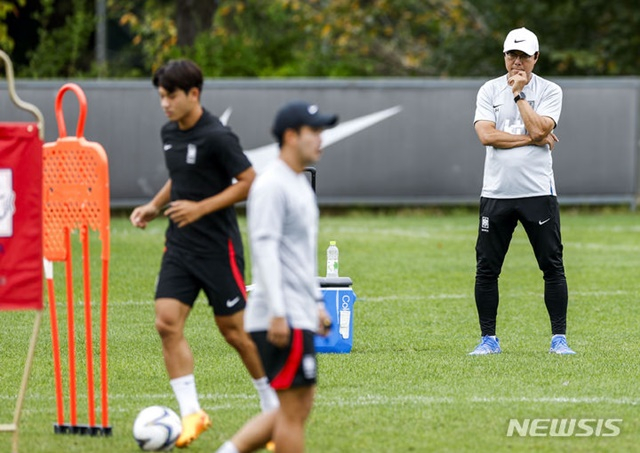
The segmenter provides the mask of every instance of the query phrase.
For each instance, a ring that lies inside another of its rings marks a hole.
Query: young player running
[[[278,406],[277,396],[269,386],[255,346],[244,329],[245,294],[243,248],[233,204],[245,199],[255,176],[254,170],[244,154],[236,135],[200,104],[203,81],[202,71],[194,62],[187,60],[173,60],[157,70],[152,82],[158,90],[161,106],[170,121],[162,127],[161,136],[169,180],[150,202],[135,209],[129,217],[133,225],[142,228],[159,215],[164,207],[168,206],[164,213],[169,219],[164,253],[155,293],[155,326],[161,338],[165,365],[181,411],[183,428],[176,445],[185,448],[211,425],[210,417],[201,409],[196,391],[193,354],[184,335],[185,324],[200,289],[204,291],[213,310],[216,324],[226,341],[236,349],[249,372],[260,397],[263,410],[272,410]]]

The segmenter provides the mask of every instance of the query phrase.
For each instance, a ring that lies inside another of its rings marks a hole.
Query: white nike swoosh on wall
[[[342,140],[397,114],[402,110],[402,106],[394,106],[394,107],[356,118],[339,124],[335,127],[322,132],[322,147],[323,149]],[[259,173],[272,161],[278,156],[279,148],[276,142],[271,144],[244,151],[251,162],[256,172]],[[220,120],[226,125],[231,113],[231,108],[227,108],[224,113],[220,116]]]
[[[219,118],[219,119],[223,125],[227,125],[228,123],[228,121],[232,112],[232,108],[230,107],[228,107]]]

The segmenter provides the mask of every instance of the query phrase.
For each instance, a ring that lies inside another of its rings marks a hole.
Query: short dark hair
[[[159,88],[161,87],[171,94],[179,89],[187,93],[193,88],[197,88],[201,94],[203,83],[203,77],[201,69],[195,62],[185,59],[171,60],[157,70],[154,74],[152,80],[154,87]]]
[[[273,133],[277,141],[279,147],[282,148],[282,147],[284,143],[284,136],[285,130],[281,130],[283,131],[273,132]],[[299,135],[303,126],[304,125],[298,125],[300,126],[290,127],[286,128],[289,129],[293,131],[298,135]]]

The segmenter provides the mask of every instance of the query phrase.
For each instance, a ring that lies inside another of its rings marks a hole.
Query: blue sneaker
[[[486,336],[482,336],[482,339],[480,343],[469,355],[479,355],[496,354],[502,352],[499,344],[499,339],[496,337]]]
[[[549,352],[552,353],[564,355],[573,354],[577,354],[567,345],[566,336],[564,335],[553,335],[551,342],[551,346]]]

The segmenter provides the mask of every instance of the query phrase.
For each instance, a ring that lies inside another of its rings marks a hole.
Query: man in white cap
[[[476,355],[499,353],[501,349],[496,333],[496,320],[499,300],[498,279],[516,225],[519,221],[525,229],[544,279],[544,300],[550,318],[552,335],[550,352],[558,354],[574,354],[565,341],[568,294],[563,261],[559,211],[552,164],[552,151],[558,139],[554,132],[560,116],[562,104],[562,90],[558,85],[534,74],[533,70],[540,56],[538,40],[534,33],[523,27],[510,31],[504,42],[504,57],[507,74],[486,82],[478,92],[474,122],[474,127],[480,141],[486,148],[483,185],[481,195],[478,236],[476,246],[476,266],[475,296],[482,338],[480,344],[469,354]]]

